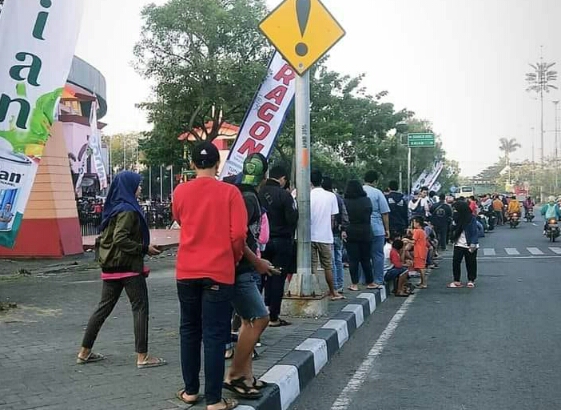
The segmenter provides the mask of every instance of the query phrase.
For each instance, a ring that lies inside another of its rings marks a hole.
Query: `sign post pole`
[[[408,149],[408,162],[407,181],[407,194],[412,194],[411,189],[411,177],[412,157],[412,150],[410,146]]]
[[[260,23],[259,28],[295,71],[297,75],[295,90],[295,158],[297,199],[299,213],[297,253],[297,272],[291,280],[287,297],[283,298],[282,312],[292,316],[310,316],[315,317],[327,314],[327,301],[322,293],[317,276],[312,271],[310,188],[310,151],[311,147],[310,128],[310,79],[308,70],[332,47],[345,35],[344,30],[319,0],[285,0]]]
[[[302,77],[298,76],[296,80],[295,109],[295,125],[296,133],[295,137],[296,163],[296,176],[297,200],[299,213],[297,255],[298,274],[302,276],[301,282],[300,296],[307,296],[312,294],[311,283],[308,277],[312,274],[311,257],[311,230],[310,191],[311,187],[310,176],[310,109],[310,88],[309,73],[307,72]]]

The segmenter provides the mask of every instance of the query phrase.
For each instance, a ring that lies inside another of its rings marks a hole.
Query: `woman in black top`
[[[349,267],[351,276],[352,284],[349,288],[352,291],[358,291],[359,273],[359,263],[362,268],[367,282],[367,288],[372,289],[377,288],[373,281],[373,276],[370,252],[372,237],[371,222],[372,204],[366,193],[358,180],[350,180],[347,185],[345,196],[345,203],[349,218],[349,225],[347,229],[347,251],[349,258]]]

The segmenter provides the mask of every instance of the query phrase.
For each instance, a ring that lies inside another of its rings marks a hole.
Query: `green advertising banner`
[[[58,102],[69,73],[78,37],[83,7],[83,0],[6,0],[0,16],[0,101],[0,246],[12,248],[15,243],[45,145],[50,135],[50,129],[54,121]]]

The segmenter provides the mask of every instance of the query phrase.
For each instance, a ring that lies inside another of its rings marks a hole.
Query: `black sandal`
[[[278,322],[278,324],[269,324],[269,327],[275,328],[278,327],[282,327],[291,325],[291,323],[286,321],[287,320],[279,319]]]
[[[262,380],[256,379],[258,378],[253,377],[253,387],[258,390],[261,390],[267,388],[269,385],[270,384]]]
[[[262,397],[262,393],[259,392],[258,389],[253,386],[248,386],[244,383],[246,379],[242,376],[241,378],[232,380],[228,383],[223,381],[223,388],[232,392],[241,398],[249,400],[254,400],[258,399]],[[253,393],[252,390],[256,390]]]

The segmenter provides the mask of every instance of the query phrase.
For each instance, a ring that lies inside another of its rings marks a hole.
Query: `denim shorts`
[[[261,318],[268,317],[269,313],[263,299],[262,295],[259,293],[257,279],[260,275],[256,275],[252,272],[248,272],[236,275],[232,305],[237,314],[243,319],[250,321]]]
[[[404,267],[400,268],[394,268],[396,267],[389,269],[385,274],[385,278],[384,276],[385,281],[391,281],[395,279],[403,274],[407,272],[408,269]]]

